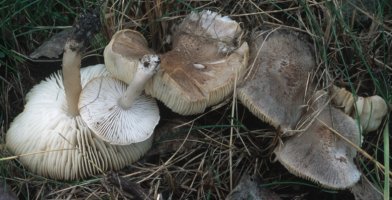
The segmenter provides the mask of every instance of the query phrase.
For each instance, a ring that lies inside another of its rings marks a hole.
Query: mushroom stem
[[[151,77],[145,74],[139,72],[141,71],[138,71],[135,75],[134,79],[131,82],[128,86],[127,89],[123,95],[119,100],[119,105],[125,110],[130,108],[135,100],[142,92],[147,81],[147,80]]]
[[[140,96],[147,82],[159,68],[160,59],[158,56],[154,55],[146,55],[139,61],[138,66],[136,72],[133,79],[132,79],[123,95],[119,100],[119,105],[125,110],[130,108],[135,100]]]
[[[73,116],[79,115],[79,111],[78,106],[79,96],[82,89],[80,77],[81,55],[77,47],[80,44],[74,40],[68,40],[65,45],[64,49],[63,60],[62,59],[63,64],[62,68],[63,70],[63,76],[64,88],[67,102],[68,106],[68,113]]]

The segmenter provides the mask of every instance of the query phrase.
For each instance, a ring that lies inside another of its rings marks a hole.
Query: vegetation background
[[[324,84],[334,83],[362,96],[381,95],[392,106],[392,2],[388,0],[375,1],[371,0],[330,0],[326,1],[306,0],[241,0],[214,1],[200,0],[132,0],[128,1],[112,0],[103,1],[95,0],[52,0],[0,0],[0,88],[1,92],[0,101],[1,149],[0,174],[2,186],[10,188],[21,199],[123,199],[132,198],[133,189],[154,197],[159,194],[174,199],[224,199],[230,191],[230,180],[237,184],[242,173],[250,173],[258,175],[262,181],[261,188],[268,188],[277,193],[283,199],[355,199],[349,191],[337,191],[325,189],[291,174],[278,163],[274,163],[271,153],[278,140],[273,128],[257,119],[235,100],[230,99],[201,115],[184,117],[178,115],[161,105],[162,122],[158,128],[162,134],[156,138],[154,148],[143,159],[119,172],[100,175],[87,180],[68,182],[59,182],[35,175],[24,169],[17,159],[13,159],[4,147],[5,133],[14,117],[23,110],[24,98],[30,88],[61,67],[60,59],[32,59],[28,56],[45,41],[57,33],[70,27],[78,14],[90,9],[99,9],[102,14],[103,30],[92,39],[83,61],[84,66],[103,62],[102,51],[116,30],[128,28],[142,32],[152,48],[159,52],[166,52],[171,46],[165,42],[170,32],[170,27],[192,11],[209,9],[228,16],[241,23],[247,34],[263,25],[281,26],[309,34],[313,40],[317,58],[319,75]],[[389,196],[389,177],[383,175],[389,172],[390,149],[389,145],[391,138],[386,128],[392,126],[388,117],[378,131],[364,136],[364,143],[361,148],[381,163],[385,163],[385,171],[376,167],[373,162],[358,154],[356,162],[359,167],[379,191]],[[232,133],[238,133],[230,144]],[[232,154],[233,163],[229,163],[229,154]],[[121,183],[112,180],[121,176]],[[230,111],[234,103],[236,112]],[[230,167],[234,173],[230,176]]]

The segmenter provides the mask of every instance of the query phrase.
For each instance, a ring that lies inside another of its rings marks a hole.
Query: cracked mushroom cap
[[[238,97],[243,104],[256,116],[260,119],[272,125],[276,128],[281,128],[284,130],[292,130],[303,113],[303,106],[305,102],[306,91],[308,86],[308,76],[316,66],[315,60],[311,46],[299,33],[284,29],[273,29],[254,33],[251,40],[253,45],[250,48],[251,54],[249,62],[250,73],[246,78],[244,84],[238,88]]]
[[[112,37],[111,41],[105,48],[104,53],[104,57],[105,65],[110,73],[116,78],[128,84],[132,81],[138,66],[139,59],[141,59],[143,55],[154,53],[152,50],[148,48],[148,44],[146,40],[142,34],[136,31],[128,29],[124,29],[116,32]]]
[[[353,160],[356,155],[356,151],[353,147],[329,129],[332,128],[356,145],[360,145],[360,137],[359,128],[353,119],[346,115],[341,111],[327,104],[328,97],[325,92],[316,92],[315,99],[308,113],[306,113],[303,119],[311,119],[310,125],[302,132],[287,139],[279,146],[275,149],[276,159],[292,173],[300,177],[310,180],[328,188],[339,189],[345,189],[354,185],[359,179],[361,174],[358,170]]]
[[[133,81],[128,85],[117,79],[110,77],[102,77],[91,80],[84,88],[80,95],[79,106],[80,114],[88,126],[102,139],[112,144],[119,145],[126,145],[141,142],[150,138],[160,118],[158,106],[154,98],[142,94],[145,82],[153,76],[159,68],[160,58],[156,55],[147,54],[138,63],[138,67]],[[127,101],[126,105],[122,103],[123,97]]]
[[[18,158],[24,166],[31,171],[40,175],[54,179],[63,180],[74,180],[81,179],[110,170],[118,170],[137,160],[150,149],[152,142],[152,138],[140,143],[123,146],[115,146],[103,141],[94,134],[79,115],[75,117],[68,113],[68,106],[65,95],[62,72],[59,72],[54,74],[34,87],[26,96],[26,104],[23,112],[15,118],[6,134],[6,143],[9,150],[16,155],[22,155]],[[96,78],[109,75],[104,65],[86,67],[81,69],[81,84],[83,88],[89,80]]]
[[[208,107],[216,104],[227,98],[234,88],[235,79],[240,79],[243,75],[246,69],[248,57],[248,46],[246,42],[240,42],[238,46],[236,44],[240,39],[241,34],[243,32],[238,23],[232,20],[228,17],[224,17],[214,12],[208,11],[204,11],[199,13],[192,13],[186,17],[176,29],[173,35],[173,43],[172,50],[161,55],[161,70],[146,84],[146,93],[160,100],[173,111],[183,115],[188,115],[201,113]]]

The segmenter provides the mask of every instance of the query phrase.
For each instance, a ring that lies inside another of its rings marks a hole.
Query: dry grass
[[[174,199],[224,199],[243,173],[257,174],[263,178],[264,186],[272,189],[284,199],[354,199],[347,191],[335,191],[325,190],[311,183],[291,175],[279,163],[273,163],[272,151],[279,140],[274,129],[251,115],[234,97],[201,115],[187,117],[179,116],[160,104],[162,119],[158,128],[154,148],[141,160],[118,172],[99,175],[88,180],[72,182],[59,182],[32,174],[28,171],[16,160],[0,161],[0,175],[4,180],[21,199],[126,199],[151,198],[155,199],[159,195]],[[392,104],[392,7],[389,2],[379,2],[373,9],[367,5],[347,3],[339,1],[289,1],[285,0],[271,1],[196,1],[189,0],[169,1],[121,1],[109,0],[102,4],[102,11],[106,14],[103,20],[105,25],[103,33],[89,52],[93,54],[99,54],[111,35],[118,29],[129,28],[142,32],[149,42],[150,47],[160,52],[167,51],[171,46],[166,42],[170,32],[170,27],[193,10],[209,9],[227,15],[240,22],[246,32],[245,39],[254,30],[263,25],[282,26],[309,34],[313,40],[319,66],[315,73],[319,88],[325,88],[334,83],[347,88],[357,94],[364,96],[378,94]],[[1,96],[1,135],[3,139],[10,122],[23,108],[23,98],[30,87],[55,69],[50,69],[43,73],[37,75],[37,64],[23,59],[20,55],[27,55],[48,37],[60,29],[53,28],[54,23],[41,25],[53,26],[51,31],[36,37],[36,26],[13,35],[14,43],[6,53],[4,44],[0,50],[9,56],[0,62]],[[364,143],[362,150],[368,152],[373,159],[383,163],[383,138],[381,131],[364,136]],[[368,159],[358,155],[357,164],[379,190],[383,187],[384,173]],[[76,3],[74,7],[65,5],[62,11],[72,16],[83,6],[89,7],[97,3]],[[2,158],[11,156],[4,148],[1,152]],[[26,8],[19,15],[28,13],[30,9]],[[28,44],[30,38],[35,38],[33,44]],[[73,13],[65,8],[74,9]],[[61,26],[71,25],[64,22]],[[385,121],[384,126],[392,123]],[[2,34],[9,34],[5,29]],[[60,63],[49,63],[55,65]]]

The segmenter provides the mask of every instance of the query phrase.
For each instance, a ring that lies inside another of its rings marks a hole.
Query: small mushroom
[[[223,17],[216,12],[204,11],[199,13],[193,12],[189,15],[177,26],[173,36],[173,41],[172,50],[161,55],[161,70],[146,84],[146,93],[160,100],[173,111],[183,115],[189,115],[203,112],[208,107],[217,104],[226,98],[233,91],[235,80],[240,80],[244,73],[247,65],[248,55],[248,46],[246,42],[242,42],[240,37],[243,32],[238,23],[232,20],[228,17]],[[240,45],[234,45],[238,42]]]
[[[105,65],[110,73],[116,78],[128,84],[133,80],[139,64],[139,60],[145,55],[149,54],[153,54],[154,52],[148,48],[148,45],[146,40],[141,33],[129,29],[125,29],[116,32],[112,37],[111,41],[105,48],[104,53],[104,57]]]
[[[55,73],[31,89],[26,97],[26,104],[23,112],[18,115],[11,124],[6,136],[6,145],[11,152],[19,157],[20,162],[29,170],[40,175],[54,179],[65,180],[73,180],[80,179],[109,170],[118,170],[140,158],[151,147],[152,138],[140,143],[123,146],[114,146],[96,137],[79,115],[78,104],[80,92],[87,82],[95,78],[109,75],[104,65],[91,66],[80,69],[81,61],[81,55],[80,50],[83,46],[83,41],[77,40],[75,36],[88,35],[83,31],[90,31],[89,22],[92,26],[96,25],[95,21],[86,16],[78,21],[84,26],[78,25],[71,37],[66,43],[63,58],[63,72]]]
[[[127,87],[124,82],[110,77],[98,78],[91,80],[84,88],[80,96],[79,104],[80,114],[90,129],[94,131],[100,138],[112,144],[121,145],[126,145],[141,142],[150,138],[154,130],[160,119],[158,106],[155,100],[142,94],[146,81],[152,77],[158,69],[160,61],[158,55],[146,55],[138,62],[138,66],[133,79]]]
[[[336,135],[332,130],[336,131],[356,145],[360,144],[360,135],[359,130],[354,120],[339,110],[329,105],[328,104],[328,96],[326,92],[318,91],[314,96],[311,102],[309,111],[303,116],[302,121],[306,120],[310,123],[303,123],[307,126],[298,127],[304,129],[304,131],[288,138],[274,150],[277,160],[292,173],[298,176],[318,183],[324,187],[336,189],[345,189],[354,185],[359,179],[361,175],[353,161],[356,155],[356,150],[341,138]]]
[[[377,95],[372,96],[368,97],[358,97],[355,99],[353,94],[344,88],[340,88],[334,85],[331,90],[332,95],[334,104],[339,107],[342,107],[345,113],[351,115],[353,118],[358,119],[364,132],[371,132],[377,130],[382,122],[383,119],[386,115],[388,111],[388,107],[384,99]]]
[[[308,76],[315,68],[316,64],[311,45],[306,40],[304,36],[299,33],[285,29],[278,28],[276,29],[269,29],[253,33],[251,38],[252,44],[250,48],[251,53],[249,63],[250,72],[245,81],[238,89],[238,98],[255,116],[277,128],[281,129],[285,132],[293,129],[303,113],[306,96],[306,90],[311,91],[312,86],[308,82]]]

